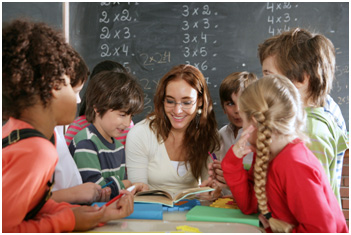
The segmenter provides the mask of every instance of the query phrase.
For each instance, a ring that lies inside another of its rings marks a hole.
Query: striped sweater
[[[83,115],[76,118],[73,123],[70,124],[65,134],[65,140],[68,147],[69,145],[72,140],[77,133],[86,127],[90,124],[86,119],[86,117],[87,116]],[[116,139],[124,145],[125,145],[127,133],[129,132],[130,128],[131,128],[135,125],[134,124],[132,120],[131,123],[129,127],[125,129],[122,135],[116,138]]]
[[[319,108],[305,108],[307,115],[307,133],[310,138],[311,143],[307,145],[314,155],[318,158],[322,165],[329,180],[330,184],[339,203],[341,206],[340,190],[340,186],[339,184],[341,175],[339,171],[343,170],[338,163],[338,158],[339,154],[344,152],[348,147],[348,136],[341,130],[330,116],[325,112],[323,107]]]
[[[124,146],[118,141],[114,139],[114,143],[109,143],[98,131],[92,123],[88,127],[79,132],[73,139],[69,146],[69,150],[75,161],[82,178],[82,182],[92,182],[102,186],[111,181],[114,182],[109,186],[112,192],[110,197],[112,198],[118,195],[120,189],[124,189],[125,187],[122,181],[125,177],[125,153]]]

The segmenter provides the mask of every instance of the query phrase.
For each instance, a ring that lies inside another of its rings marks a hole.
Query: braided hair
[[[245,89],[239,99],[239,105],[240,109],[250,121],[253,117],[257,122],[256,158],[254,169],[254,188],[260,212],[265,216],[268,221],[273,232],[291,232],[293,225],[278,219],[273,218],[268,208],[266,191],[267,171],[270,159],[270,148],[272,141],[272,132],[291,141],[298,137],[301,139],[307,139],[303,133],[305,116],[298,91],[291,81],[285,77],[278,75],[270,75],[262,78]]]

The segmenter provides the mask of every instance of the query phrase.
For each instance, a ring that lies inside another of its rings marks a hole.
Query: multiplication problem
[[[272,36],[280,34],[285,31],[289,31],[291,22],[293,22],[297,21],[297,18],[293,18],[290,13],[291,9],[293,8],[297,8],[298,4],[293,5],[289,2],[280,3],[278,2],[267,2],[266,9],[269,14],[267,18],[267,22],[269,25],[268,29],[268,33],[272,35]]]

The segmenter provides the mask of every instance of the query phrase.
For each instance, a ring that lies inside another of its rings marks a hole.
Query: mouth
[[[121,133],[125,132],[124,131],[124,129],[117,128],[117,131]]]
[[[173,119],[177,122],[179,122],[184,121],[182,120],[186,117],[182,116],[180,117],[172,115]]]

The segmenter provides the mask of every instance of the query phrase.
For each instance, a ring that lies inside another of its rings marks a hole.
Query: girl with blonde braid
[[[305,145],[306,138],[303,133],[305,120],[305,114],[300,99],[299,92],[290,80],[280,75],[270,75],[262,78],[247,87],[239,98],[239,112],[243,122],[243,132],[239,140],[228,151],[222,163],[224,177],[239,207],[244,214],[261,213],[260,218],[267,231],[280,232],[349,232],[345,219],[325,173],[319,161]],[[251,152],[255,152],[252,166],[248,172],[243,167],[243,157]]]

